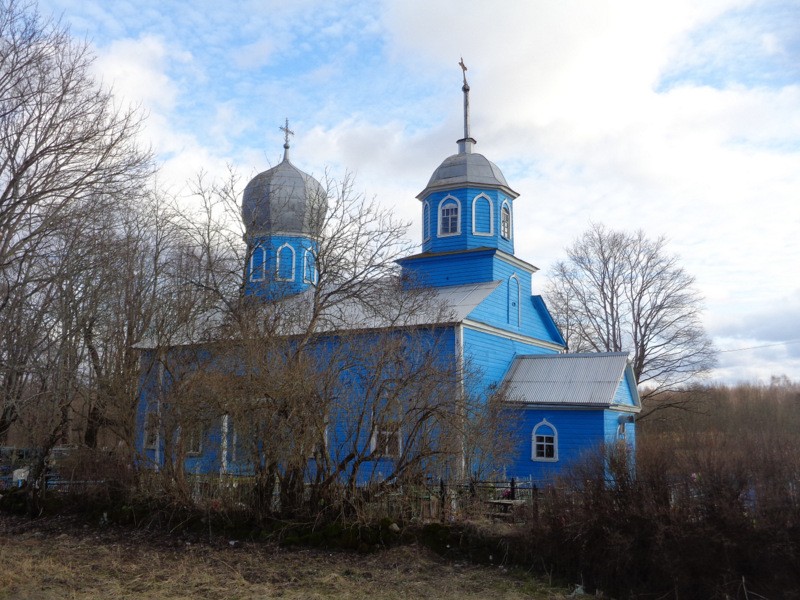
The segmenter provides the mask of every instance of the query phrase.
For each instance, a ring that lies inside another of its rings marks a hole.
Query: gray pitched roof
[[[318,320],[317,333],[352,331],[398,327],[410,327],[454,323],[460,323],[500,285],[500,281],[431,288],[397,294],[391,303],[383,302],[391,291],[392,282],[376,280],[372,283],[375,291],[375,298],[348,298],[338,302],[332,302]],[[191,327],[183,327],[172,336],[168,345],[173,346],[200,344],[209,341],[208,335],[225,323],[223,316],[220,312],[211,312],[198,317]],[[302,328],[298,324],[304,322],[304,315],[310,307],[313,289],[281,300],[278,305],[281,312],[292,315],[287,321],[286,335],[302,334]],[[136,344],[135,348],[146,349],[157,347],[157,340],[150,338]]]
[[[534,355],[517,356],[502,381],[508,388],[510,401],[532,405],[550,405],[608,407],[615,404],[615,395],[623,377],[629,377],[635,409],[641,406],[633,379],[633,374],[627,359],[627,353],[597,353]]]

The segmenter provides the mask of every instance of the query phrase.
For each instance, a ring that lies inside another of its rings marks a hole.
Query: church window
[[[439,205],[439,225],[438,236],[443,236],[456,235],[460,233],[460,203],[454,196],[446,196]]]
[[[423,241],[429,240],[431,236],[431,226],[430,203],[426,200],[423,205]]]
[[[511,239],[512,232],[511,213],[510,207],[508,203],[504,202],[501,209],[501,237],[507,240]]]
[[[262,246],[258,245],[252,251],[250,259],[250,281],[259,281],[264,279],[265,275],[266,255],[266,251]]]
[[[184,442],[184,449],[188,455],[198,455],[202,453],[202,444],[204,436],[204,430],[202,424],[196,423],[181,429],[181,435],[185,435]]]
[[[520,283],[518,277],[514,274],[509,278],[508,285],[508,296],[507,319],[508,324],[517,326],[518,328],[521,324],[521,311],[520,313],[521,296]]]
[[[304,252],[303,269],[303,281],[306,283],[316,284],[317,280],[317,274],[314,254],[309,250],[307,248]]]
[[[544,419],[533,428],[531,441],[532,445],[531,459],[535,461],[554,462],[558,460],[558,437],[556,428],[545,419]]]
[[[490,236],[494,234],[493,219],[493,204],[490,198],[484,194],[480,194],[473,199],[472,212],[472,222],[473,234],[485,236]]]
[[[276,268],[278,280],[287,281],[294,281],[295,277],[295,251],[293,247],[287,243],[285,243],[278,249],[277,256],[277,263]]]
[[[330,425],[327,417],[326,416],[320,436],[313,445],[310,453],[309,458],[319,460],[323,459],[326,453],[328,447],[329,431]]]
[[[155,449],[158,444],[160,419],[158,413],[153,411],[146,413],[144,431],[144,447],[147,449]]]
[[[396,458],[400,456],[402,449],[402,441],[400,424],[397,422],[383,422],[381,426],[373,431],[371,443],[371,449],[373,453],[381,457]]]

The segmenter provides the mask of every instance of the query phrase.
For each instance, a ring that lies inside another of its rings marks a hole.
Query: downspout
[[[221,438],[220,442],[221,446],[220,453],[220,475],[223,476],[228,472],[228,447],[229,425],[229,421],[230,417],[227,413],[222,416],[221,429]]]
[[[459,425],[461,430],[461,458],[459,471],[458,475],[460,480],[465,480],[467,471],[467,448],[466,431],[467,431],[466,393],[464,377],[464,355],[463,324],[459,322],[454,326],[456,363],[458,382],[457,398],[458,406],[457,413],[460,421]]]

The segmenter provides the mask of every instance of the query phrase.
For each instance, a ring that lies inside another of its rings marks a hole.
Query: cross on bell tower
[[[285,140],[284,147],[284,160],[288,160],[289,156],[289,147],[290,149],[289,140],[289,136],[295,134],[289,127],[288,116],[285,120],[285,125],[279,128],[279,130],[283,131]]]

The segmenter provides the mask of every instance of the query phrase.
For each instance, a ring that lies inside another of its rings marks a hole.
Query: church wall
[[[506,469],[506,476],[521,479],[532,478],[537,485],[552,484],[557,476],[564,474],[570,466],[581,460],[586,453],[598,450],[604,441],[605,425],[603,409],[583,409],[570,407],[565,409],[526,407],[525,408],[508,408],[508,422],[517,424],[513,428],[513,435],[515,451]],[[532,431],[544,419],[557,431],[557,460],[551,462],[532,460]]]
[[[404,269],[411,272],[421,285],[440,287],[493,281],[492,253],[488,252],[475,252],[470,254],[426,257],[420,257],[402,264]]]
[[[623,441],[633,450],[635,446],[636,439],[635,422],[626,422],[632,418],[632,413],[618,410],[608,409],[604,411],[604,432],[605,442],[609,444]],[[623,427],[621,427],[620,421],[621,417],[625,422]]]
[[[478,321],[513,332],[558,344],[563,343],[543,305],[540,308],[541,301],[531,297],[531,274],[498,258],[494,260],[493,280],[500,280],[501,284],[469,316],[470,320]]]
[[[632,407],[636,406],[630,380],[627,374],[623,377],[617,389],[613,400],[613,404]]]
[[[498,248],[512,254],[514,250],[513,239],[513,201],[506,195],[495,189],[486,189],[474,187],[464,187],[451,190],[433,192],[426,199],[430,207],[430,236],[423,244],[423,252],[443,252],[487,247]],[[459,217],[460,235],[439,236],[439,208],[442,201],[449,196],[454,197],[460,202],[460,212]],[[501,208],[504,201],[512,208],[512,239],[506,240],[500,236],[501,216]],[[491,202],[491,222],[488,214],[479,201],[476,206],[475,199],[480,196],[489,198]],[[473,224],[473,208],[477,208],[475,219]],[[427,232],[423,232],[424,240]]]
[[[301,292],[307,289],[312,281],[316,281],[316,275],[311,273],[309,267],[313,267],[313,257],[315,250],[314,242],[306,237],[283,235],[268,235],[249,238],[249,258],[245,271],[246,279],[245,292],[269,300]],[[307,252],[311,252],[311,265],[307,264]],[[289,256],[292,259],[290,263],[286,260]]]
[[[535,344],[529,343],[474,329],[464,325],[463,337],[465,360],[465,368],[476,371],[476,389],[484,389],[490,385],[497,385],[503,378],[516,355],[553,353],[553,350],[549,350]]]
[[[323,376],[333,374],[338,378],[337,388],[329,391],[331,403],[327,411],[327,448],[333,460],[337,462],[353,451],[363,454],[368,453],[373,440],[372,411],[379,410],[384,400],[381,390],[382,381],[375,378],[373,360],[384,368],[396,355],[389,352],[384,358],[380,344],[401,338],[412,360],[398,368],[411,370],[438,360],[455,368],[455,333],[452,327],[441,327],[322,336],[316,339],[311,349],[312,355],[316,354]],[[137,449],[146,466],[164,463],[163,438],[157,449],[146,444],[149,427],[153,427],[161,398],[164,410],[168,410],[172,377],[153,363],[153,351],[144,351],[142,355],[139,406],[137,412]],[[207,420],[203,429],[200,453],[186,455],[184,467],[188,473],[208,474],[219,473],[223,467],[223,442],[227,443],[227,461],[223,468],[228,472],[246,474],[253,471],[249,465],[250,455],[234,449],[234,431],[242,431],[232,419],[228,419],[228,433],[223,435],[222,414]],[[201,366],[206,371],[217,367],[213,353],[206,349],[186,347],[172,350],[170,362],[181,364],[181,374],[189,376]],[[360,468],[358,480],[364,484],[372,478],[389,475],[395,467],[391,458],[364,461]],[[453,398],[452,388],[435,390],[446,399]],[[159,394],[159,383],[164,380],[164,394]],[[239,447],[247,446],[238,438]]]

